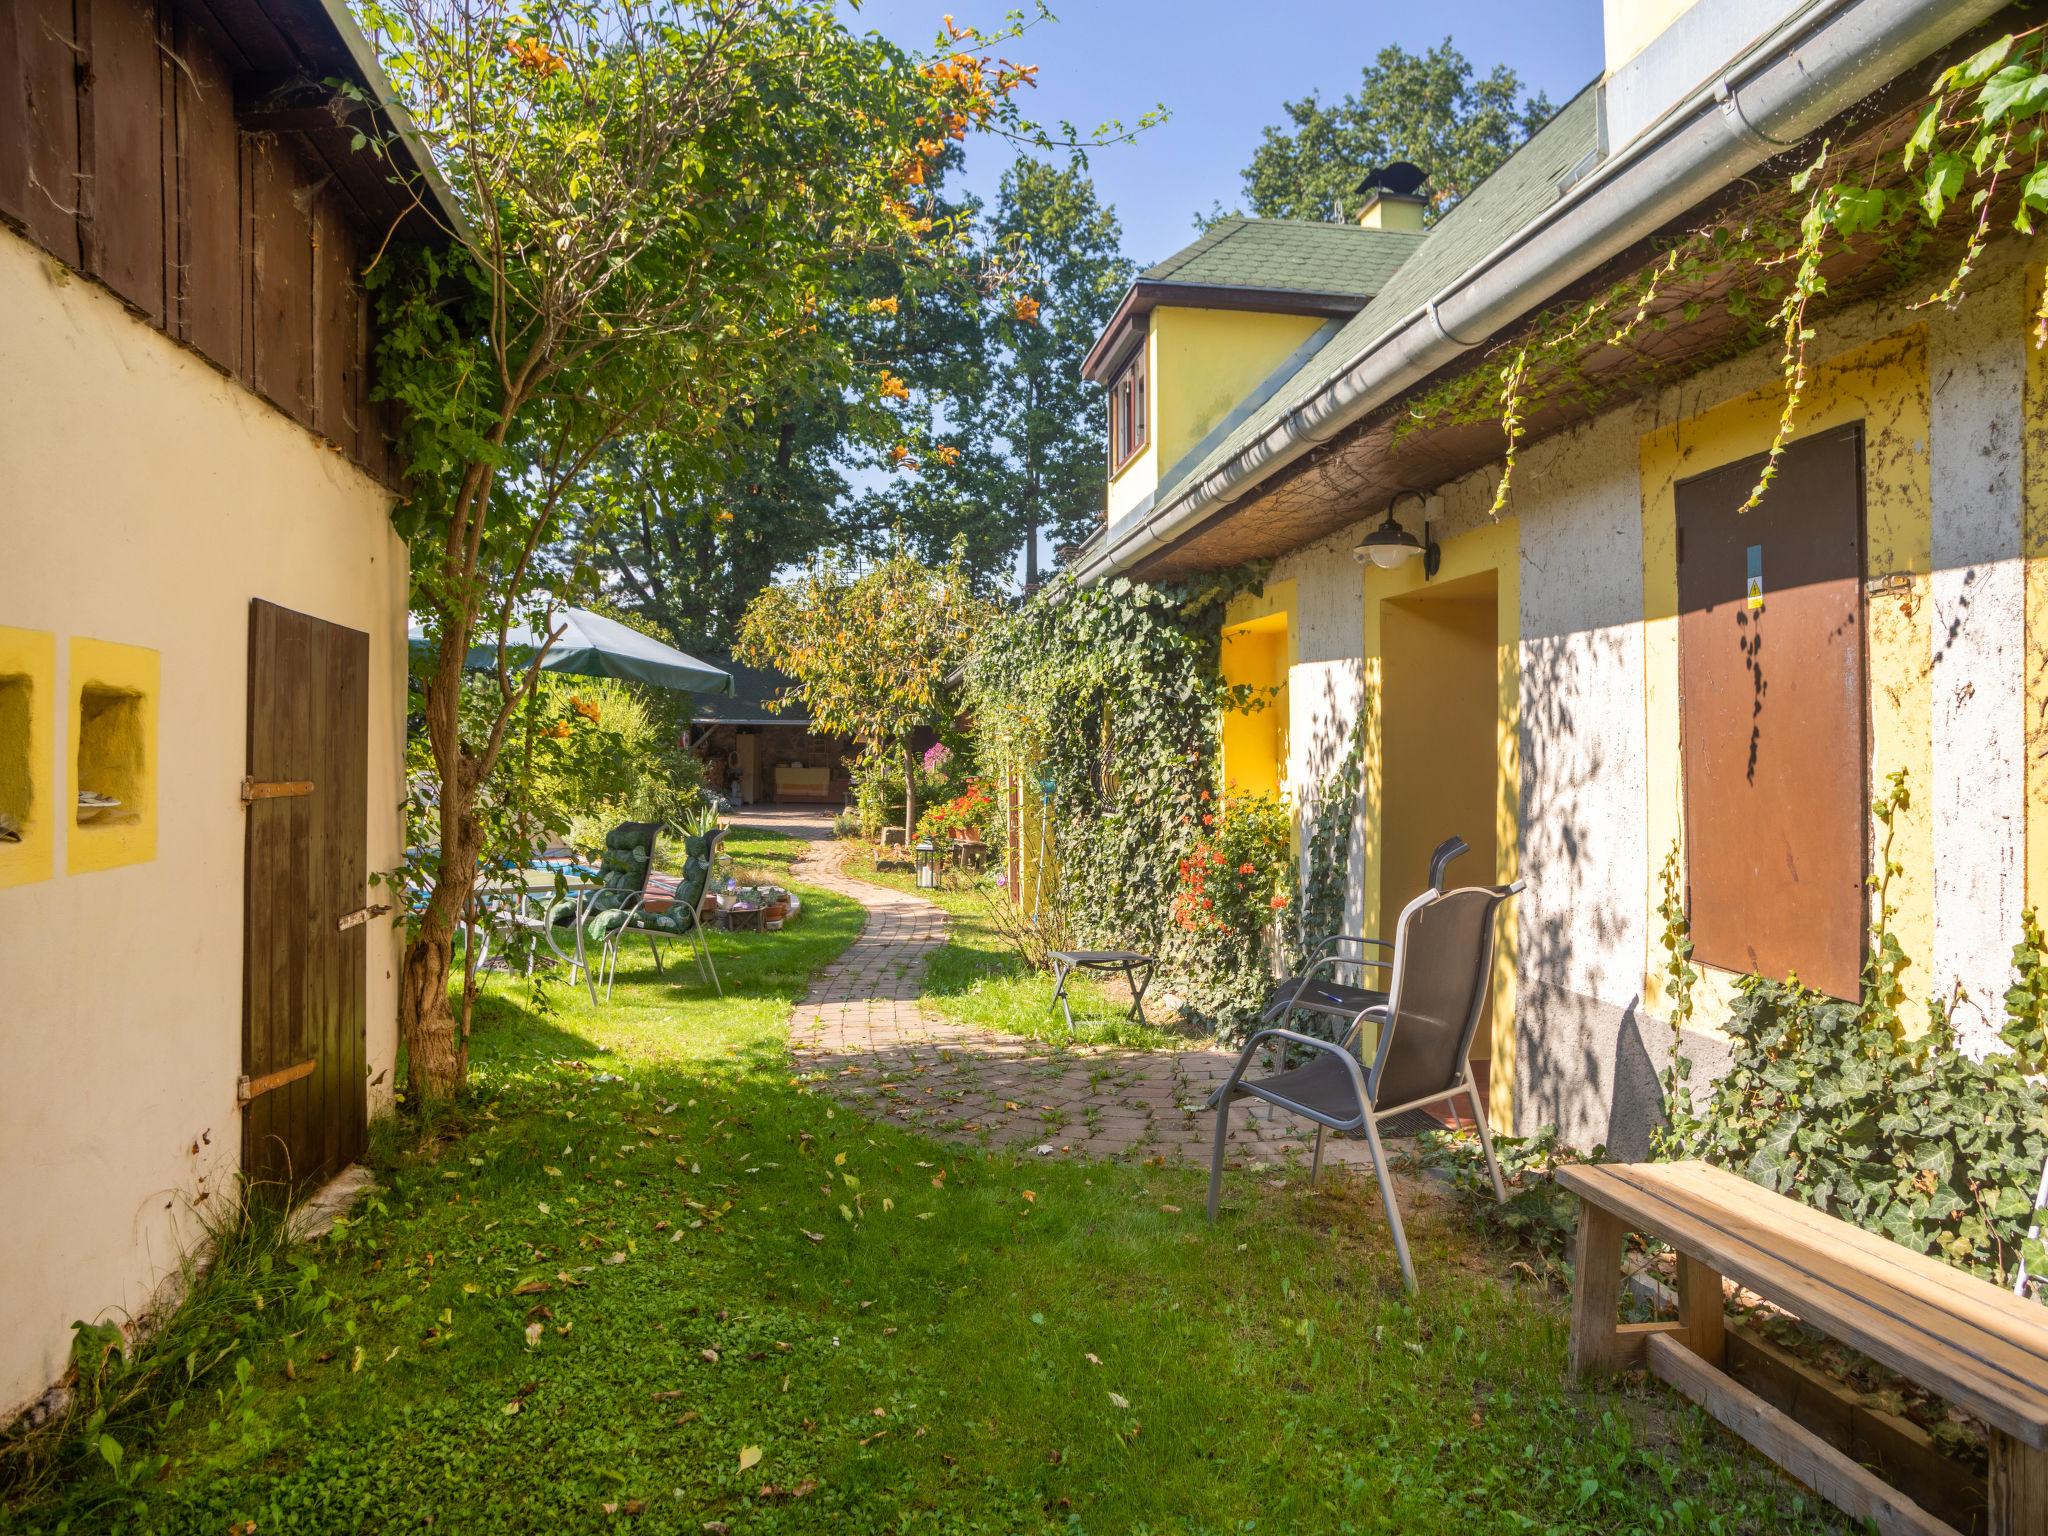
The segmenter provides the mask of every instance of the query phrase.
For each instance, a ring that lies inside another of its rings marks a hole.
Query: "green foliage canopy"
[[[1503,64],[1482,77],[1449,37],[1420,55],[1391,44],[1362,70],[1359,88],[1328,106],[1315,95],[1282,104],[1289,126],[1267,128],[1242,177],[1245,198],[1253,215],[1270,218],[1339,219],[1356,203],[1354,188],[1368,171],[1399,158],[1428,170],[1433,201],[1426,217],[1433,220],[1465,196],[1553,114],[1553,106],[1544,94],[1526,95],[1519,75]]]

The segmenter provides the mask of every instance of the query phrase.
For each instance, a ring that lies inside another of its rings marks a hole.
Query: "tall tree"
[[[816,729],[853,738],[873,757],[896,759],[904,778],[906,843],[913,837],[917,819],[915,730],[944,724],[956,711],[949,680],[966,663],[975,638],[994,616],[993,607],[975,594],[975,582],[958,549],[944,566],[927,566],[900,542],[883,558],[863,569],[832,553],[814,560],[803,575],[769,587],[750,606],[741,626],[739,659],[777,668],[796,680],[792,689],[774,703],[802,704]]]
[[[404,951],[399,1013],[414,1098],[446,1098],[465,1080],[468,1036],[450,1011],[451,946],[486,837],[477,799],[536,680],[541,656],[518,662],[507,651],[508,626],[549,606],[536,592],[540,552],[559,535],[564,507],[611,445],[640,432],[717,443],[735,412],[759,398],[791,344],[812,335],[835,271],[867,250],[940,260],[946,249],[917,203],[927,164],[978,125],[1016,121],[1005,100],[1030,72],[958,49],[916,62],[875,36],[854,37],[828,5],[765,0],[366,0],[362,11],[413,128],[426,143],[471,228],[452,265],[374,271],[380,312],[379,389],[401,402],[410,499],[395,516],[412,541],[413,605],[431,637],[421,690],[440,821],[429,894]],[[463,674],[473,638],[496,642],[495,704],[481,724],[463,720]]]
[[[1003,450],[989,461],[989,491],[1011,510],[1023,545],[1025,586],[1038,582],[1041,531],[1058,547],[1078,541],[1102,518],[1105,497],[1103,391],[1081,378],[1081,363],[1118,304],[1135,268],[1121,253],[1121,231],[1114,211],[1099,202],[1094,185],[1078,163],[1060,167],[1029,158],[1018,160],[1003,177],[994,230],[998,249],[1017,263],[1020,279],[1013,302],[992,311],[989,330],[996,349],[988,400],[990,425]]]
[[[1102,515],[1104,490],[1101,391],[1081,379],[1080,365],[1133,275],[1114,211],[1101,203],[1081,161],[1058,165],[1026,156],[1013,163],[1003,175],[993,216],[978,233],[978,279],[973,290],[928,296],[907,329],[899,354],[921,358],[906,368],[906,396],[896,406],[905,450],[891,465],[893,478],[864,497],[865,522],[901,529],[928,558],[936,558],[957,539],[964,540],[965,562],[986,586],[1001,580],[1023,552],[1025,583],[1038,581],[1041,531],[1057,545],[1080,539]]]
[[[1367,172],[1394,159],[1408,160],[1428,170],[1432,205],[1426,217],[1437,218],[1479,183],[1554,112],[1543,93],[1527,96],[1517,72],[1503,64],[1481,77],[1449,38],[1419,56],[1390,44],[1363,70],[1359,88],[1331,106],[1314,95],[1282,105],[1290,127],[1268,127],[1242,178],[1246,200],[1254,216],[1322,220],[1339,219],[1355,202],[1354,189]]]

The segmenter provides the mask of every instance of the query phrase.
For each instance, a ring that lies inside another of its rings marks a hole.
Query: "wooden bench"
[[[2048,1531],[2048,1309],[1706,1163],[1572,1165],[1556,1170],[1556,1181],[1581,1197],[1570,1338],[1573,1370],[1587,1376],[1642,1366],[1696,1402],[1791,1474],[1853,1516],[1872,1520],[1881,1531],[1956,1536],[1953,1529],[1726,1375],[1722,1278],[1733,1280],[1987,1423],[1990,1437],[1987,1536],[2044,1536]],[[1621,1325],[1618,1306],[1625,1236],[1632,1231],[1660,1239],[1677,1252],[1678,1321]]]

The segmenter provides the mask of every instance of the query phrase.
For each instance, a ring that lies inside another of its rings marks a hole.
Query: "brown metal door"
[[[1802,440],[1787,447],[1770,491],[1755,510],[1740,512],[1763,464],[1759,456],[1679,484],[1676,491],[1682,734],[1690,915],[1696,960],[1731,970],[1798,979],[1835,997],[1857,997],[1866,938],[1866,721],[1861,428],[1852,426]]]
[[[360,1156],[365,1141],[366,924],[357,918],[367,900],[367,635],[258,600],[251,604],[246,831],[243,1063],[243,1168],[251,1178],[302,1186],[330,1175]]]

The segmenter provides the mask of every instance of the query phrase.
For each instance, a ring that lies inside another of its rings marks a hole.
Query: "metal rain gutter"
[[[2005,8],[2006,0],[1823,0],[1794,14],[1724,71],[1711,87],[1696,92],[1574,188],[1572,195],[1542,213],[1346,365],[1342,371],[1227,461],[1110,543],[1103,541],[1071,569],[1081,585],[1133,566],[1192,530],[1224,504],[1392,400],[1757,165],[1802,141],[1841,111]]]

